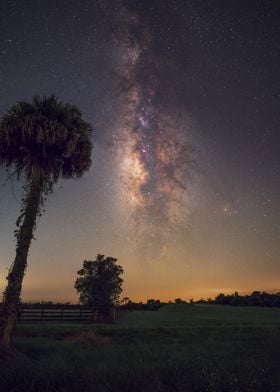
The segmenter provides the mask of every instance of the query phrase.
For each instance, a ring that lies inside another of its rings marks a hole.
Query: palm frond
[[[56,182],[59,177],[68,178],[79,177],[91,166],[91,158],[92,144],[91,139],[92,127],[82,119],[82,114],[76,107],[69,104],[65,104],[60,101],[53,95],[46,97],[35,96],[31,103],[22,101],[13,106],[2,118],[0,125],[0,165],[7,167],[14,166],[18,175],[25,175],[30,179],[34,169],[39,170],[46,176]]]

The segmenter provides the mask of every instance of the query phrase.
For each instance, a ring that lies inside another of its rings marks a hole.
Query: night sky
[[[73,284],[84,259],[94,259],[98,252],[118,259],[125,272],[124,295],[136,300],[213,297],[220,292],[249,292],[253,290],[280,290],[280,178],[280,109],[280,5],[279,1],[219,0],[104,0],[34,0],[30,1],[2,0],[0,4],[0,115],[4,114],[16,101],[30,99],[34,94],[45,95],[54,94],[62,100],[77,105],[94,129],[93,139],[94,145],[92,168],[80,181],[60,181],[46,204],[46,211],[39,221],[29,256],[29,265],[24,281],[23,300],[41,300],[78,301]],[[6,275],[15,253],[13,233],[20,208],[21,186],[16,180],[5,182],[6,175],[3,169],[0,173],[0,287],[4,288]]]

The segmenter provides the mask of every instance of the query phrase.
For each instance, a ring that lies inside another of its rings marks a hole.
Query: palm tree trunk
[[[43,186],[43,180],[40,174],[34,174],[25,203],[24,219],[22,224],[19,229],[17,239],[16,256],[14,262],[11,267],[7,278],[8,282],[6,289],[4,293],[4,298],[2,308],[2,313],[0,329],[0,348],[7,353],[15,351],[12,339],[17,317],[18,306],[20,298],[22,283],[27,263],[27,259],[28,253],[36,223],[36,217],[39,210]]]

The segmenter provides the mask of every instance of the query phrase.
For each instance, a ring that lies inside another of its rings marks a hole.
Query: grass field
[[[166,305],[156,312],[138,311],[124,314],[114,325],[24,325],[18,325],[16,339],[19,350],[27,355],[21,356],[4,368],[0,367],[0,392],[34,391],[69,392],[73,391],[118,392],[198,391],[251,392],[280,391],[280,309],[265,308],[233,307],[214,305],[178,305]]]

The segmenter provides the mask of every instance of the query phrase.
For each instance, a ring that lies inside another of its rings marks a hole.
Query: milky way
[[[118,160],[123,193],[127,204],[126,209],[136,224],[136,236],[142,253],[143,247],[157,249],[156,254],[163,254],[166,248],[176,236],[176,231],[182,224],[186,225],[191,200],[190,181],[194,166],[193,151],[190,142],[188,122],[186,118],[180,118],[174,109],[167,111],[159,104],[158,91],[161,81],[157,74],[157,67],[159,60],[152,50],[152,42],[153,38],[143,26],[138,18],[127,10],[123,10],[121,14],[123,18],[120,33],[117,39],[118,45],[118,72],[119,82],[118,87],[121,91],[120,98],[119,122],[116,142],[118,149]]]

